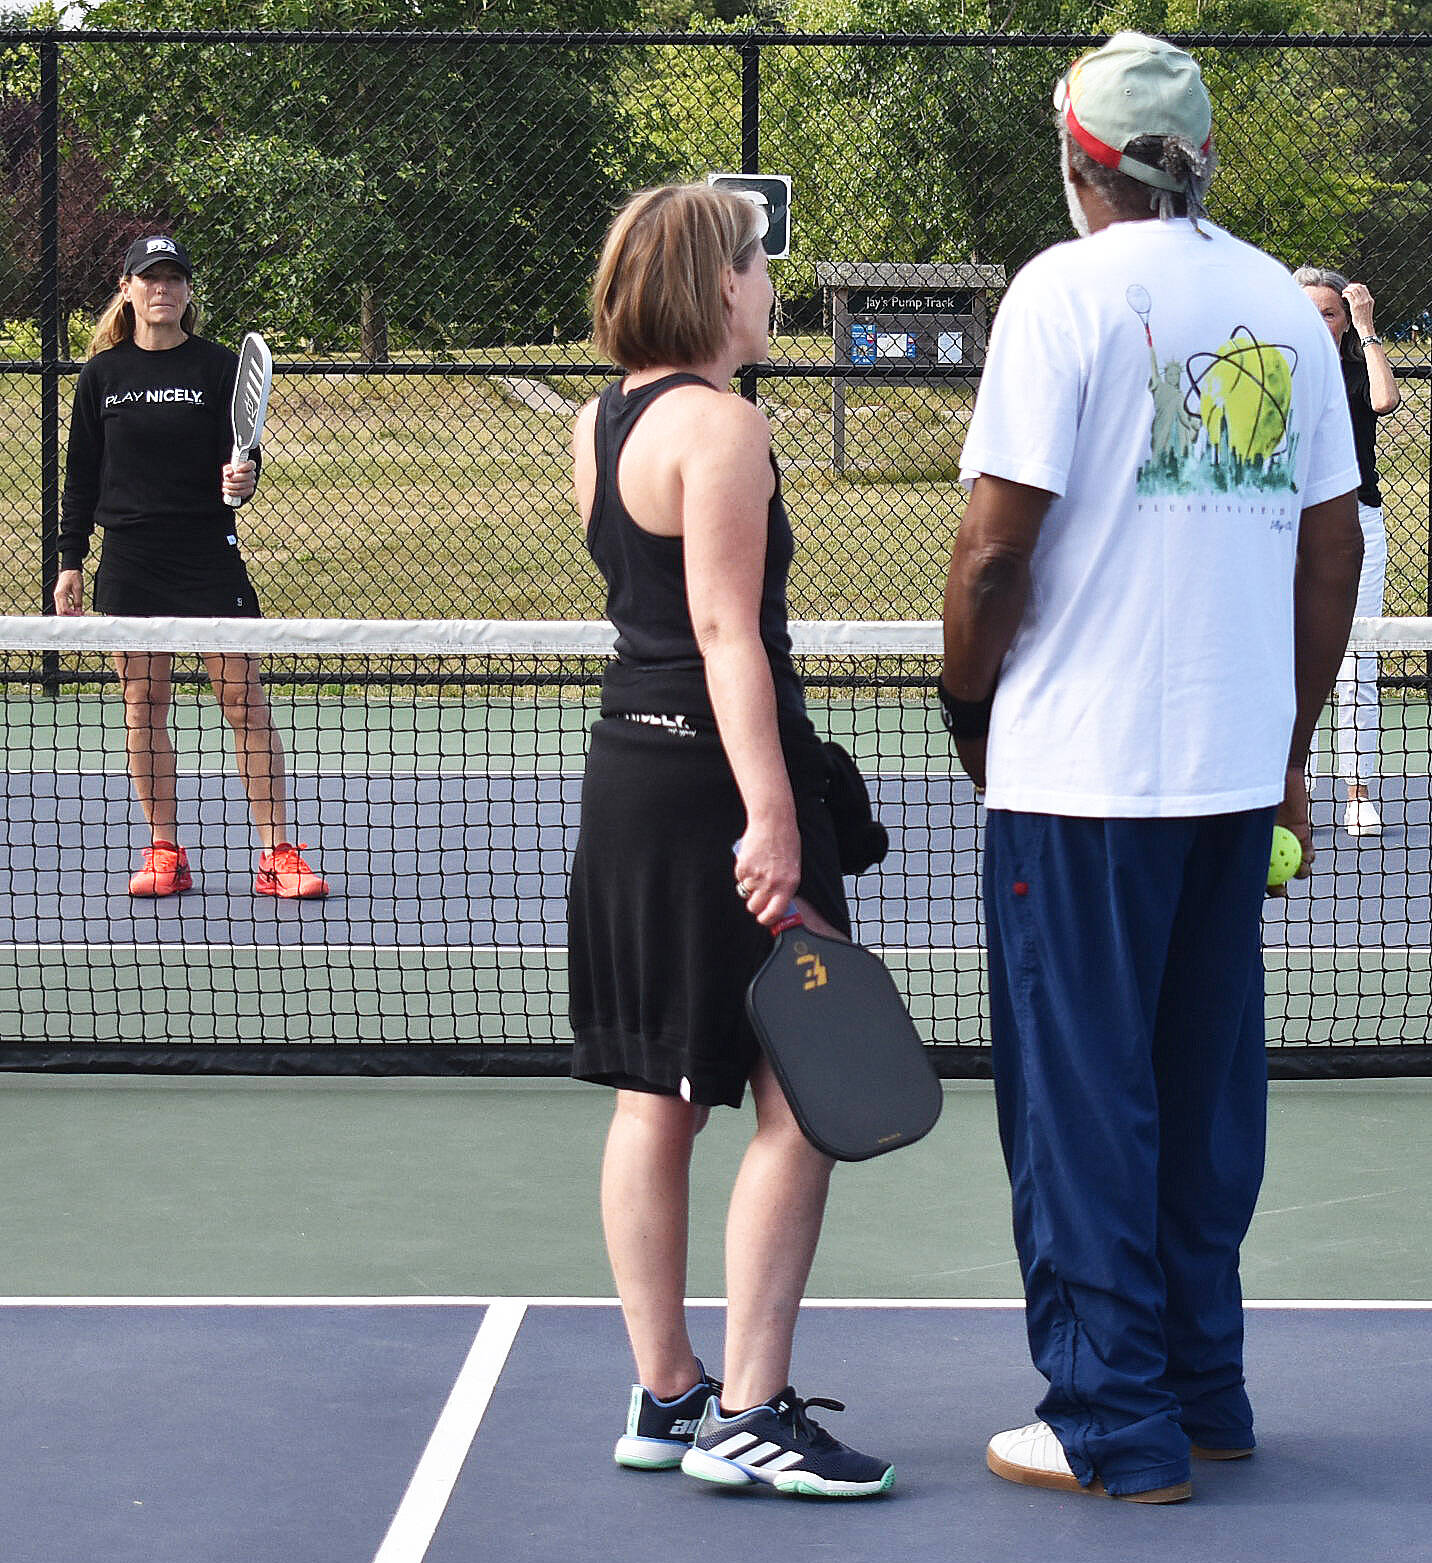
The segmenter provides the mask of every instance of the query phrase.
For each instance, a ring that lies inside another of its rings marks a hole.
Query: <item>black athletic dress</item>
[[[81,567],[95,526],[103,528],[104,544],[91,596],[96,611],[122,615],[258,617],[261,609],[237,545],[236,510],[222,502],[221,469],[231,455],[230,405],[237,367],[237,355],[217,343],[191,336],[174,348],[149,352],[128,341],[95,355],[81,370],[74,397],[59,536],[61,569]]]
[[[617,491],[617,462],[632,428],[654,400],[677,386],[707,383],[690,374],[674,374],[626,394],[619,383],[602,392],[596,420],[596,490],[586,543],[608,584],[608,615],[617,630],[616,653],[604,676],[601,717],[592,728],[569,901],[570,1017],[575,1038],[573,1076],[614,1086],[684,1096],[698,1104],[739,1106],[759,1048],[744,1011],[745,988],[771,948],[771,934],[747,912],[734,887],[733,845],[744,827],[745,809],[717,732],[686,596],[683,540],[645,532],[630,518]],[[770,505],[760,625],[775,684],[780,737],[796,802],[802,844],[802,896],[847,934],[849,919],[831,817],[823,801],[824,761],[793,666],[786,624],[785,585],[793,547],[778,478]]]

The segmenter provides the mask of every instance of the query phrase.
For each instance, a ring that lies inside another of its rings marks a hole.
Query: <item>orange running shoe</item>
[[[193,882],[185,850],[171,842],[156,840],[151,847],[144,848],[141,867],[132,874],[129,883],[129,893],[135,897],[164,897],[191,889]]]
[[[312,871],[301,856],[303,844],[278,843],[272,851],[261,853],[255,884],[255,894],[287,898],[318,898],[329,894],[329,885]]]

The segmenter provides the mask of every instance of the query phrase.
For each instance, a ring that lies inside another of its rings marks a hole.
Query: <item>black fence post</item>
[[[41,521],[42,613],[54,614],[53,594],[59,568],[58,547],[60,486],[59,479],[59,366],[63,356],[59,280],[59,45],[52,36],[40,42],[40,294],[38,302],[41,367]],[[53,697],[59,689],[59,656],[47,651],[42,658],[42,681],[45,691]]]
[[[741,173],[760,173],[760,45],[753,40],[747,40],[740,45],[741,70]],[[759,371],[754,365],[742,369],[739,376],[740,394],[754,404],[757,400]]]

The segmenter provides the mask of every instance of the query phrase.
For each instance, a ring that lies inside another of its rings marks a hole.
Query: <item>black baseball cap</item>
[[[177,265],[188,277],[192,278],[193,269],[186,251],[174,238],[160,235],[137,238],[130,246],[126,254],[124,264],[124,275],[140,274],[159,262],[168,262]]]

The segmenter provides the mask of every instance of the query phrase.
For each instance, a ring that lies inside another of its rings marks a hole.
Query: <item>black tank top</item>
[[[703,663],[691,620],[686,590],[683,539],[644,531],[632,518],[621,500],[617,479],[619,456],[639,418],[660,395],[679,386],[709,383],[690,373],[675,373],[626,393],[619,381],[607,387],[599,397],[595,434],[596,480],[594,500],[586,535],[587,547],[608,585],[607,615],[617,630],[616,653],[603,678],[603,714],[651,713],[678,714],[713,719]],[[759,628],[772,671],[779,718],[805,722],[804,698],[792,661],[784,594],[794,544],[777,473],[769,509]]]
[[[1353,430],[1354,442],[1360,477],[1358,501],[1365,506],[1380,507],[1382,502],[1375,452],[1377,415],[1371,405],[1369,372],[1366,362],[1342,357],[1341,362]]]

